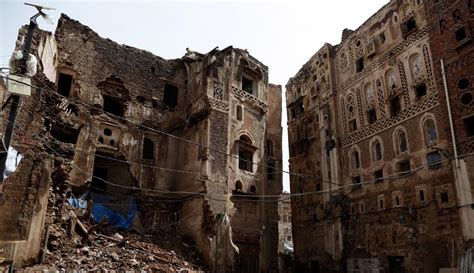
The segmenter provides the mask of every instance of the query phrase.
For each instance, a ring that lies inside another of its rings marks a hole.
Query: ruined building
[[[39,59],[38,74],[32,78],[31,96],[21,96],[11,145],[24,157],[2,185],[0,224],[0,256],[13,260],[18,265],[36,261],[44,234],[44,222],[49,190],[62,191],[70,187],[76,197],[88,192],[101,197],[101,203],[93,198],[94,206],[103,204],[111,210],[133,203],[136,212],[121,212],[135,219],[130,225],[141,225],[147,233],[173,229],[193,243],[213,272],[272,272],[277,267],[278,209],[276,202],[264,202],[262,195],[279,195],[282,189],[281,172],[281,86],[268,84],[268,68],[244,50],[230,47],[220,50],[216,48],[205,54],[189,51],[180,59],[166,60],[147,52],[102,38],[91,29],[61,14],[55,34],[37,30],[34,37],[32,53]],[[6,126],[11,102],[6,104],[2,126]],[[21,46],[26,32],[24,27],[20,31],[17,46]]]
[[[472,192],[474,177],[474,139],[473,66],[474,2],[469,0],[391,0],[356,30],[344,29],[340,45],[324,44],[288,83],[286,92],[290,154],[290,171],[301,175],[291,175],[291,193],[306,193],[292,198],[292,214],[296,272],[437,272],[442,268],[456,268],[457,257],[473,245],[474,229]],[[446,72],[446,87],[442,71]]]

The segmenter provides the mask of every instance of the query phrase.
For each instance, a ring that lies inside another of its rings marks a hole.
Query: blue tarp
[[[121,197],[119,200],[117,197],[95,193],[91,193],[91,197],[93,201],[92,214],[92,218],[94,222],[98,223],[105,219],[109,225],[110,225],[126,229],[131,229],[134,218],[137,214],[137,208],[135,200],[132,197],[126,198]],[[67,200],[70,204],[78,208],[87,208],[87,202],[88,201],[71,197]]]

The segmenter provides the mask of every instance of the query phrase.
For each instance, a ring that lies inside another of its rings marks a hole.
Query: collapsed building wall
[[[265,165],[266,123],[278,121],[278,125],[271,132],[273,141],[281,143],[281,129],[279,121],[281,114],[281,89],[272,88],[275,104],[271,106],[272,119],[267,118],[268,105],[265,101],[268,87],[268,69],[245,51],[229,47],[223,50],[215,49],[206,54],[189,51],[182,59],[165,60],[150,53],[102,38],[92,30],[63,14],[59,20],[55,35],[37,30],[32,51],[40,61],[40,73],[31,80],[35,91],[29,98],[21,98],[37,107],[22,107],[18,116],[29,120],[17,119],[12,147],[29,145],[54,157],[54,169],[44,167],[45,177],[51,178],[54,190],[63,192],[70,187],[75,197],[84,196],[96,201],[92,211],[105,203],[101,209],[124,215],[119,224],[148,232],[175,230],[196,245],[205,261],[216,272],[239,270],[238,250],[233,241],[245,241],[251,235],[255,266],[252,273],[272,266],[271,257],[276,255],[276,248],[265,248],[276,234],[265,232],[265,240],[260,239],[262,227],[275,231],[277,215],[272,208],[265,208],[255,197],[250,207],[254,225],[235,220],[234,204],[230,198],[239,164],[239,152],[236,148],[244,132],[252,140],[244,145],[256,155],[243,165],[255,167],[251,172],[240,174],[250,195],[270,193],[278,194],[281,190],[281,174],[276,174],[271,184],[267,184]],[[241,112],[240,125],[245,124],[244,130],[238,129],[233,122],[237,102],[253,110]],[[133,211],[113,210],[123,205],[126,199],[133,203]],[[281,148],[278,144],[273,157],[281,162]],[[25,258],[12,254],[17,265],[27,262]],[[31,229],[39,234],[42,229],[41,223]],[[19,36],[19,46],[25,34],[22,29]],[[38,254],[36,248],[29,255],[33,257]],[[214,251],[219,250],[221,254],[214,257]],[[18,173],[25,173],[20,165]],[[47,198],[47,193],[40,198]]]

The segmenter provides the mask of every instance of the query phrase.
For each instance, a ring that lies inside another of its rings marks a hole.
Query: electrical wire
[[[171,138],[191,144],[196,145],[202,148],[206,148],[217,153],[219,153],[231,158],[237,159],[255,165],[265,167],[268,169],[272,169],[280,172],[295,176],[302,177],[306,179],[312,178],[321,182],[340,186],[341,185],[334,182],[311,176],[306,174],[290,172],[279,168],[260,163],[254,162],[251,160],[247,160],[239,157],[203,144],[177,136],[161,130],[149,127],[139,123],[105,111],[102,108],[79,101],[73,98],[63,96],[52,89],[43,81],[37,76],[33,76],[49,90],[45,90],[51,93],[56,96],[61,97],[74,102],[81,104],[85,106],[101,112],[107,115],[135,125],[141,128],[161,134]]]
[[[332,193],[337,191],[344,190],[354,187],[360,187],[361,185],[370,184],[384,180],[398,180],[414,174],[424,168],[439,164],[445,161],[449,161],[456,158],[453,157],[452,157],[447,159],[438,161],[434,163],[423,165],[412,171],[396,173],[391,175],[360,183],[344,185],[337,188],[333,188],[319,191],[312,191],[300,193],[294,193],[285,195],[285,200],[294,196],[301,196],[325,193]],[[201,195],[212,199],[213,197],[203,192],[171,191],[149,190],[145,191],[151,192],[149,191],[167,194],[186,194]],[[232,194],[231,197],[242,197],[265,198],[269,198],[273,197],[280,198],[282,195],[244,195]],[[93,177],[108,184],[123,188],[135,190],[143,190],[139,188],[125,186],[108,181],[98,177]],[[208,147],[202,144],[193,142],[167,133],[166,134],[203,147]],[[150,166],[137,163],[133,163],[126,161],[119,160],[114,158],[106,157],[107,158],[127,163],[145,166]],[[469,154],[461,155],[457,157],[458,158],[474,155],[474,152]],[[257,201],[264,201],[279,202],[284,200],[254,200]],[[63,157],[52,148],[45,144],[48,147],[60,157],[64,159]],[[224,200],[215,198],[211,200],[228,202],[228,198]],[[305,175],[294,173],[289,173],[289,174],[301,176],[305,176]],[[185,172],[187,171],[179,170],[168,169],[168,170]],[[55,92],[53,94],[69,99]],[[217,194],[220,196],[229,196],[229,194]],[[85,104],[87,106],[101,110],[101,109]],[[78,168],[78,167],[73,165],[73,167]],[[87,172],[81,169],[84,172],[88,174]],[[40,82],[45,83],[38,79]],[[35,86],[31,87],[40,88]],[[110,114],[105,112],[103,113]],[[156,130],[151,128],[149,129]],[[116,116],[120,118],[122,117]]]

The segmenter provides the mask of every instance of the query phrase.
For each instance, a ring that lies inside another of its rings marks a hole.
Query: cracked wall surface
[[[20,108],[15,125],[12,146],[25,156],[17,170],[4,183],[4,193],[13,196],[0,206],[10,208],[25,198],[31,198],[31,202],[23,202],[24,213],[3,214],[0,227],[5,230],[3,241],[21,240],[36,246],[42,239],[43,224],[32,215],[34,199],[47,200],[48,191],[64,191],[68,189],[79,195],[87,189],[96,194],[115,195],[114,202],[120,202],[120,196],[134,198],[139,206],[141,223],[147,233],[174,229],[193,242],[214,273],[241,269],[246,260],[253,264],[246,272],[275,271],[277,266],[272,259],[276,257],[277,227],[277,205],[265,204],[257,195],[281,193],[281,173],[277,172],[268,180],[266,163],[271,159],[276,168],[281,168],[281,87],[268,83],[268,68],[244,50],[230,47],[220,50],[216,48],[205,54],[189,51],[180,59],[166,60],[149,52],[113,42],[100,36],[90,28],[62,14],[54,34],[39,30],[35,31],[33,51],[40,61],[38,76],[32,77],[32,96],[20,98]],[[235,209],[238,203],[233,196],[236,180],[242,181],[247,214],[242,214]],[[28,263],[37,258],[38,251],[32,250],[28,259],[11,252],[8,259],[14,259],[17,264]],[[254,153],[249,162],[239,163],[239,145]],[[212,250],[224,246],[232,246],[217,259]],[[36,155],[40,153],[48,158],[50,165],[41,164]],[[274,143],[271,156],[267,157],[267,138]],[[34,177],[49,178],[51,185],[35,182]],[[16,182],[24,185],[23,191],[9,186]],[[20,220],[25,228],[15,231],[13,227]],[[252,164],[252,171],[242,170],[242,164]],[[236,106],[242,107],[240,121],[236,116]],[[44,216],[45,207],[36,207],[36,211]],[[19,42],[26,35],[23,27],[19,34]],[[9,105],[5,110],[3,122],[7,122]],[[28,230],[36,232],[35,238],[28,237]],[[239,141],[244,134],[251,143]],[[233,248],[236,244],[241,250],[240,255]],[[27,178],[32,171],[34,175],[29,183]],[[221,225],[223,219],[228,219],[228,224]]]

